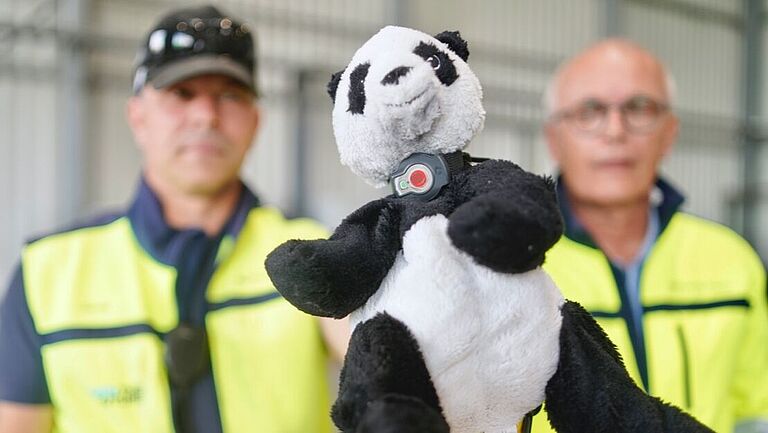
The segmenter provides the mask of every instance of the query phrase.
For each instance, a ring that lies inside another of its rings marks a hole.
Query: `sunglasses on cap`
[[[166,20],[149,33],[145,44],[140,50],[137,59],[133,85],[134,93],[138,93],[147,83],[151,83],[158,89],[190,77],[207,73],[216,73],[231,76],[244,84],[256,93],[254,74],[255,64],[253,37],[249,28],[227,17],[190,17],[173,20]]]

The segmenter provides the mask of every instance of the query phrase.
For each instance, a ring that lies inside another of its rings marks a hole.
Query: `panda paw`
[[[561,221],[545,212],[538,212],[538,204],[523,197],[512,198],[500,195],[484,195],[465,203],[456,209],[449,218],[448,234],[455,246],[471,256],[480,264],[499,272],[508,273],[520,273],[534,269],[543,263],[545,253],[559,238],[561,230]]]
[[[368,404],[368,407],[355,432],[360,433],[449,433],[450,429],[443,415],[417,398],[395,394],[388,394]]]

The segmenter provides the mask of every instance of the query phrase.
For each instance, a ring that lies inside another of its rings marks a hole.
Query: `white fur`
[[[485,112],[482,106],[482,89],[478,79],[465,62],[455,54],[443,43],[424,33],[407,28],[388,26],[379,31],[356,52],[342,76],[337,90],[333,114],[334,131],[342,162],[373,186],[383,186],[399,163],[414,152],[445,153],[463,149],[483,126]],[[435,75],[430,64],[412,52],[422,41],[430,43],[446,52],[452,60],[459,77],[451,86],[444,86]],[[347,111],[349,107],[348,95],[350,75],[356,66],[365,63],[371,64],[365,81],[366,103],[363,114],[353,114]],[[400,65],[414,68],[396,85],[382,85],[381,81],[387,73]]]
[[[419,344],[452,433],[516,433],[516,424],[524,415],[543,401],[545,385],[557,369],[559,349],[559,333],[562,320],[560,309],[564,300],[558,289],[546,273],[539,268],[522,274],[500,274],[475,263],[473,259],[453,246],[447,234],[448,221],[442,214],[419,220],[404,236],[402,250],[380,288],[363,307],[351,315],[353,326],[374,316],[379,312],[385,312],[407,324]]]

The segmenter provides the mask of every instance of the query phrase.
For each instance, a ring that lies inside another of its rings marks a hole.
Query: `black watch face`
[[[408,196],[414,196],[426,201],[433,199],[448,182],[449,178],[449,173],[447,164],[441,156],[432,154],[416,153],[403,160],[390,178],[390,184],[395,195],[399,197]]]
[[[404,174],[397,176],[392,179],[393,185],[396,194],[400,196],[411,193],[422,194],[428,192],[434,183],[434,176],[430,167],[420,163],[416,163],[409,167]]]

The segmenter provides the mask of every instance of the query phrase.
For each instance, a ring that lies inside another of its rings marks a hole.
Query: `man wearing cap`
[[[348,331],[345,323],[324,321],[302,314],[278,296],[264,270],[263,261],[272,249],[287,239],[324,237],[326,232],[312,220],[287,220],[275,209],[263,206],[239,178],[239,170],[258,128],[253,40],[248,28],[210,6],[172,11],[152,29],[140,51],[134,76],[134,96],[128,101],[127,116],[143,159],[142,175],[134,201],[125,213],[101,217],[87,224],[32,241],[22,250],[21,263],[0,306],[0,432],[207,432],[328,432],[330,425],[325,365],[327,352],[342,356]]]

